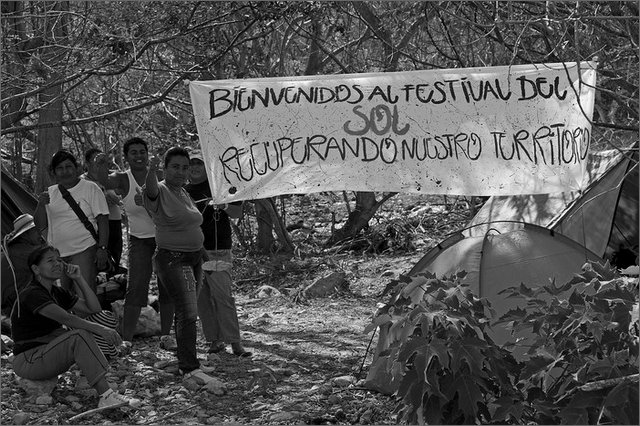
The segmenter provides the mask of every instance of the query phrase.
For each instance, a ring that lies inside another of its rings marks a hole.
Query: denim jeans
[[[138,238],[130,235],[129,242],[128,283],[125,298],[125,305],[140,307],[145,307],[148,303],[149,284],[153,270],[153,263],[152,261],[156,246],[155,238]]]
[[[208,342],[238,343],[241,341],[235,300],[232,294],[232,278],[230,269],[232,261],[231,250],[207,250],[206,255],[212,267],[208,268],[206,263],[203,268],[203,283],[198,296],[198,310],[201,322],[203,334]],[[222,267],[215,266],[221,263]]]
[[[120,263],[123,249],[122,232],[122,224],[121,220],[109,220],[109,231],[108,248],[118,266]]]
[[[177,354],[179,367],[182,373],[187,373],[200,367],[197,357],[196,347],[197,331],[197,293],[202,281],[202,252],[180,252],[163,249],[157,249],[155,257],[156,272],[159,278],[159,286],[162,286],[167,297],[175,305],[175,332],[178,349]]]
[[[77,329],[65,333],[57,337],[50,342],[18,354],[13,361],[14,373],[20,377],[32,380],[42,380],[54,378],[67,371],[75,363],[86,377],[88,382],[92,386],[105,376],[108,366],[107,360],[97,345],[93,336],[89,331]]]

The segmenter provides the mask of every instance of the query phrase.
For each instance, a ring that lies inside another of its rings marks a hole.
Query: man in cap
[[[29,214],[22,214],[14,220],[12,232],[6,235],[3,240],[1,259],[1,311],[3,315],[10,316],[11,310],[16,299],[17,290],[18,292],[31,281],[32,275],[31,271],[27,263],[27,259],[30,253],[45,242],[41,235],[36,230],[33,216]]]

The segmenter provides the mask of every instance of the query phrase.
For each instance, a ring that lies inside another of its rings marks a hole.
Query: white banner
[[[580,189],[590,141],[596,74],[594,62],[530,65],[384,73],[312,76],[190,82],[190,93],[200,141],[215,203],[270,197],[276,195],[342,190],[464,195],[503,195],[550,193]]]

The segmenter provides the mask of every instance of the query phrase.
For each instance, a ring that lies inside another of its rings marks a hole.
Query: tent
[[[525,222],[543,226],[562,234],[580,243],[601,257],[611,259],[614,253],[622,247],[637,251],[639,219],[638,184],[638,143],[628,150],[610,150],[590,154],[584,184],[585,190],[581,192],[576,191],[564,193],[491,197],[469,223],[468,235],[483,235],[489,227],[504,231],[518,226],[518,222]]]
[[[1,179],[0,183],[1,191],[1,230],[2,238],[13,230],[13,222],[15,218],[24,213],[34,214],[37,203],[37,199],[23,184],[19,182],[9,173],[3,167],[1,171]]]
[[[463,270],[468,273],[460,282],[469,286],[478,297],[486,297],[491,303],[498,318],[509,310],[519,306],[524,307],[524,300],[509,298],[498,293],[507,288],[524,284],[530,287],[546,284],[551,279],[555,279],[557,285],[564,284],[580,271],[583,264],[588,260],[604,262],[599,256],[578,243],[563,235],[548,229],[533,224],[519,223],[508,223],[510,229],[501,232],[495,228],[490,228],[482,235],[467,236],[463,230],[449,237],[426,253],[409,272],[409,276],[424,271],[429,271],[440,277]],[[497,327],[493,336],[496,343],[501,344],[506,341],[510,332],[509,328]]]

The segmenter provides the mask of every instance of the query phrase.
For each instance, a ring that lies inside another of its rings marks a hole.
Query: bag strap
[[[90,233],[97,242],[99,242],[99,237],[95,229],[85,214],[75,200],[71,195],[67,189],[60,185],[57,185],[60,191],[62,196],[67,202],[72,209],[76,214],[81,222]]]

